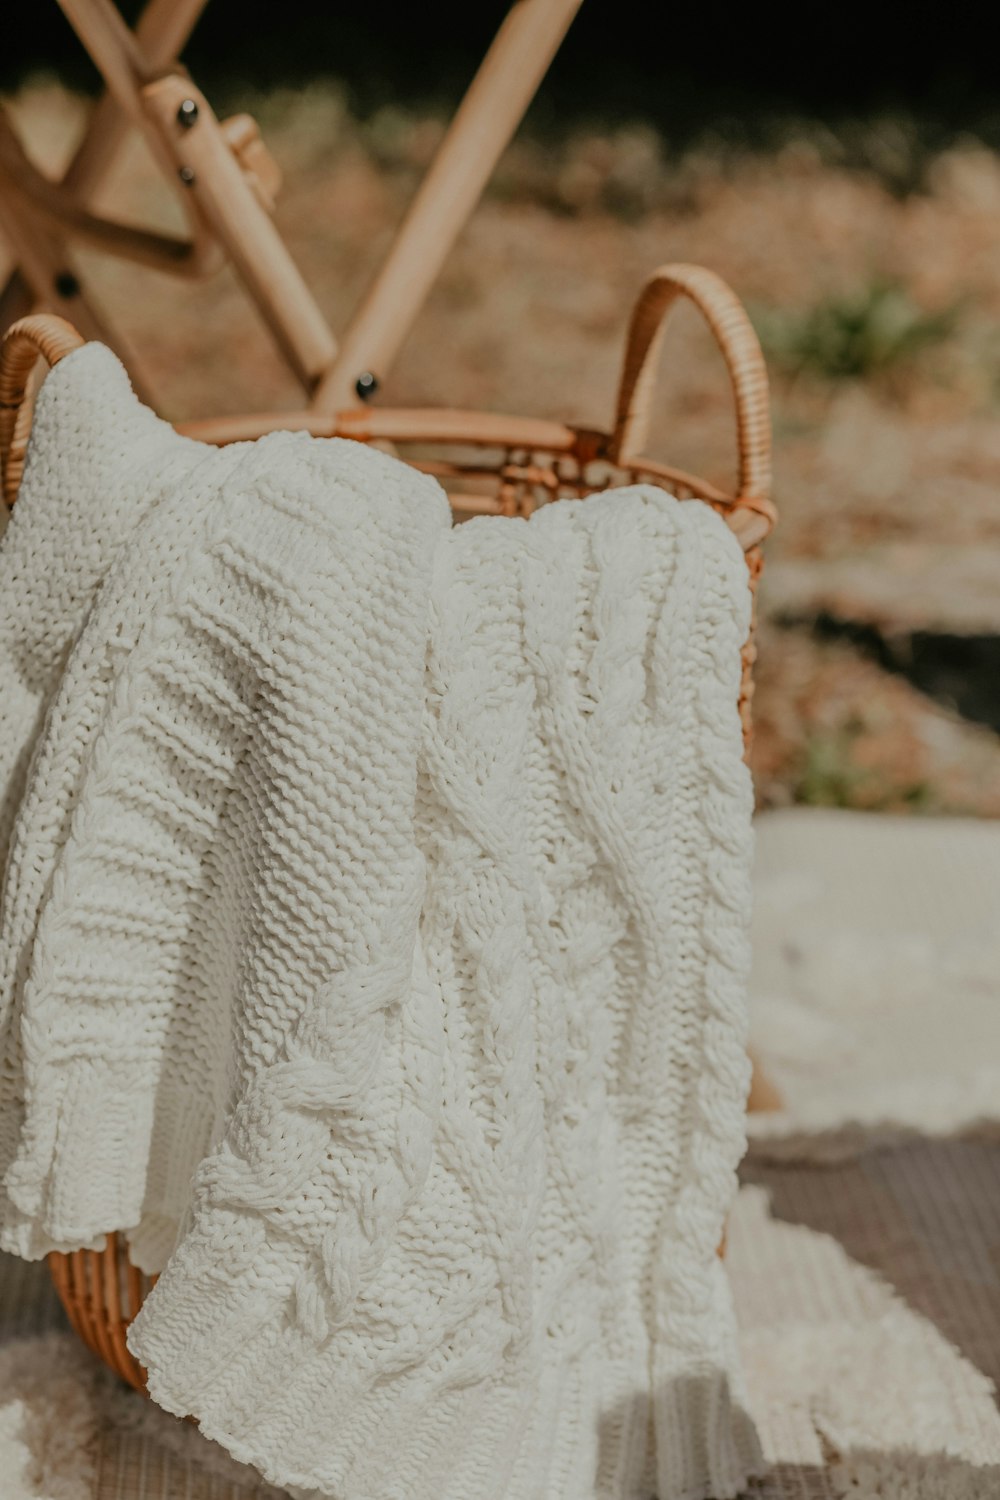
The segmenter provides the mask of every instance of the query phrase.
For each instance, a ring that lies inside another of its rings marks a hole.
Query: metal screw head
[[[75,274],[70,271],[63,271],[56,275],[54,282],[55,291],[60,298],[68,299],[79,295],[81,289],[79,281]]]
[[[195,183],[196,175],[194,171],[190,166],[184,165],[179,168],[178,175],[181,182],[186,186],[190,187]]]
[[[199,114],[199,108],[197,103],[194,99],[186,98],[179,105],[176,116],[177,124],[183,129],[190,129],[197,121]]]
[[[376,394],[379,387],[379,380],[371,371],[364,371],[357,379],[355,386],[357,395],[363,400],[367,400]]]

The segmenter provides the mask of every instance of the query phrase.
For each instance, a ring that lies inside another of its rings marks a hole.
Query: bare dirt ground
[[[762,804],[804,801],[890,810],[1000,814],[1000,737],[961,717],[840,640],[820,641],[809,626],[821,611],[899,635],[927,625],[944,632],[968,629],[969,596],[976,593],[978,630],[1000,634],[1000,253],[1000,161],[972,140],[920,164],[918,190],[900,193],[897,172],[848,167],[836,140],[816,130],[762,156],[704,147],[673,160],[650,130],[635,125],[604,136],[579,132],[553,143],[531,138],[515,143],[451,259],[382,393],[389,402],[483,407],[607,423],[630,306],[646,274],[664,260],[703,261],[727,278],[750,307],[771,359],[780,526],[771,544],[765,583],[754,761]],[[276,220],[335,329],[342,326],[384,250],[441,132],[440,122],[385,110],[364,123],[351,118],[335,88],[230,102],[254,111],[286,176]],[[126,331],[164,415],[172,418],[301,402],[230,277],[190,286],[124,266],[87,260],[84,267],[100,300]],[[681,310],[668,340],[655,453],[721,480],[733,463],[732,425],[721,363],[693,314]],[[11,101],[36,158],[55,171],[66,157],[86,106],[55,85],[40,81]],[[118,213],[176,223],[176,210],[137,145],[125,153],[104,202]],[[880,124],[877,145],[896,159],[913,149],[903,126]]]

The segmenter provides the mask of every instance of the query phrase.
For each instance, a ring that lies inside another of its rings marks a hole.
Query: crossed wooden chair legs
[[[13,250],[17,267],[0,295],[0,332],[31,310],[47,310],[65,317],[88,338],[98,338],[117,350],[142,389],[142,362],[95,303],[72,254],[79,243],[180,276],[201,276],[230,263],[316,413],[328,415],[360,401],[387,373],[438,272],[532,98],[582,0],[515,0],[453,121],[380,269],[338,344],[270,217],[280,176],[249,116],[222,122],[177,59],[207,0],[149,0],[133,32],[112,0],[57,0],[106,83],[106,92],[62,181],[53,183],[33,166],[9,120],[0,112],[0,229]],[[109,219],[90,208],[127,129],[138,128],[183,205],[188,232],[183,238]]]

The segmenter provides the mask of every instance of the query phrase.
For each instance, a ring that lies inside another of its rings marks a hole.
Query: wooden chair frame
[[[96,306],[72,258],[75,241],[180,276],[202,276],[229,261],[310,400],[310,411],[327,415],[355,403],[386,375],[448,253],[533,97],[582,0],[515,0],[453,121],[379,271],[338,344],[270,218],[280,176],[249,115],[219,123],[206,99],[177,59],[207,0],[149,0],[133,33],[112,0],[57,0],[103,78],[107,89],[62,182],[52,182],[33,165],[5,114],[0,109],[0,228],[11,244],[17,265],[0,298],[0,330],[40,307],[68,318],[83,334],[116,348],[142,390],[141,362]],[[159,165],[180,196],[189,228],[185,239],[110,219],[87,208],[130,125],[140,129]]]

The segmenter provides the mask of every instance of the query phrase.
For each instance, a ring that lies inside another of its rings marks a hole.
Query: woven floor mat
[[[1000,1146],[988,1142],[934,1141],[874,1152],[857,1160],[821,1168],[746,1162],[742,1180],[767,1188],[773,1217],[834,1237],[855,1263],[878,1272],[910,1308],[927,1318],[981,1372],[1000,1385]]]
[[[1000,1146],[993,1140],[909,1141],[828,1165],[784,1163],[752,1155],[744,1164],[740,1197],[732,1218],[727,1256],[741,1325],[750,1400],[775,1470],[762,1490],[767,1500],[816,1499],[852,1494],[903,1500],[995,1500],[1000,1494],[1000,1416],[994,1391],[1000,1379]]]
[[[755,1494],[761,1500],[839,1500],[846,1494],[890,1500],[995,1500],[1000,1493],[1000,1419],[991,1383],[1000,1379],[1000,1145],[970,1140],[909,1142],[828,1166],[789,1164],[751,1157],[743,1166],[743,1186],[731,1220],[727,1257],[744,1343],[750,1402],[774,1467]],[[94,1500],[240,1500],[269,1493],[207,1445],[191,1425],[177,1422],[109,1381],[101,1385]],[[0,1256],[0,1337],[4,1342],[67,1327],[43,1268]]]

